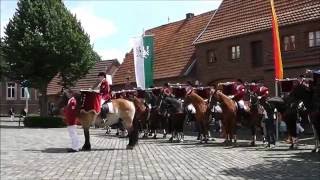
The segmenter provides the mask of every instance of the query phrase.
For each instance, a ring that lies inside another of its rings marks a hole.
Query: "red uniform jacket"
[[[235,84],[234,89],[234,100],[236,101],[243,100],[243,99],[245,95],[245,89],[244,85],[240,84]]]
[[[262,86],[260,87],[259,87],[257,92],[258,96],[260,96],[264,98],[266,98],[269,94],[269,89],[267,87],[263,86]]]
[[[65,119],[66,117],[67,123],[68,126],[75,125],[77,124],[76,119],[77,121],[76,114],[77,116],[77,112],[76,108],[77,102],[75,98],[74,97],[70,98],[67,105],[64,109]]]
[[[100,93],[102,97],[102,99],[106,100],[104,101],[109,101],[111,99],[110,88],[109,84],[106,79],[103,79],[101,83],[100,89]]]

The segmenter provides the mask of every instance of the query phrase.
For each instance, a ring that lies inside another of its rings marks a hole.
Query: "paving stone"
[[[313,146],[305,144],[300,145],[298,150],[288,151],[288,145],[279,143],[275,149],[269,150],[265,149],[259,141],[257,147],[247,147],[248,141],[239,140],[239,147],[226,147],[221,144],[223,140],[218,138],[208,144],[199,144],[194,136],[185,136],[185,143],[169,143],[164,139],[148,139],[140,140],[138,146],[133,150],[125,150],[128,139],[115,137],[114,135],[104,136],[105,131],[100,129],[90,129],[92,150],[88,152],[69,153],[65,152],[71,143],[66,128],[52,129],[7,128],[3,125],[0,129],[1,133],[1,173],[0,179],[128,179],[132,180],[139,179],[147,180],[152,179],[270,179],[320,179],[320,156],[316,153],[309,153]],[[83,131],[79,127],[78,132],[82,143],[84,142]]]

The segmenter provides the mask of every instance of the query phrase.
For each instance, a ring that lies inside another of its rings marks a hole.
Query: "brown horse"
[[[227,144],[228,146],[231,142],[232,144],[232,139],[234,139],[235,144],[237,139],[236,134],[236,126],[237,110],[237,106],[235,102],[230,98],[222,93],[220,90],[216,89],[212,89],[211,94],[212,92],[211,103],[215,102],[213,101],[217,101],[219,102],[223,113],[222,116],[222,122],[225,134],[226,141],[225,139],[226,146]]]
[[[120,120],[124,127],[128,130],[129,136],[129,144],[127,145],[127,149],[132,149],[136,144],[138,140],[138,134],[137,123],[134,119],[135,111],[135,107],[133,103],[127,100],[123,99],[114,99],[108,105],[113,108],[107,115],[106,125],[112,125],[118,123]],[[100,103],[92,103],[97,101],[94,97],[98,97],[97,93],[91,92],[86,94],[86,96],[82,95],[76,95],[77,103],[77,108],[78,112],[77,116],[79,119],[84,130],[85,142],[81,150],[87,151],[91,151],[90,136],[89,129],[91,125],[97,118],[100,113],[94,110],[101,107],[92,107],[100,105]],[[67,104],[68,96],[67,92],[62,92],[60,103],[57,105],[61,109]],[[93,95],[91,98],[90,94]],[[88,108],[85,107],[90,107]]]
[[[203,139],[200,138],[202,143],[204,140],[206,144],[207,143],[209,139],[208,133],[209,131],[209,121],[210,109],[209,105],[204,99],[194,92],[193,88],[192,87],[188,87],[187,90],[187,92],[185,100],[185,105],[192,104],[196,110],[195,118],[199,125],[199,128],[201,136],[203,135]]]
[[[133,95],[132,102],[134,103],[136,110],[135,117],[136,121],[138,121],[142,130],[145,130],[144,135],[144,137],[148,137],[149,123],[150,111],[149,107],[145,104],[143,99],[139,98],[135,95],[134,97]]]

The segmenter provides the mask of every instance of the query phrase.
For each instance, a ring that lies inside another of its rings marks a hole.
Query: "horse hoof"
[[[134,146],[130,145],[127,145],[126,149],[129,150],[133,150]]]
[[[166,139],[166,135],[163,135],[163,139]]]
[[[81,150],[84,151],[91,151],[91,147],[87,146],[83,146]]]
[[[173,142],[173,138],[170,138],[169,141],[171,144]]]
[[[299,148],[297,146],[293,145],[292,145],[288,148],[291,150],[297,150]]]
[[[317,149],[314,149],[310,152],[314,153],[317,152]],[[320,152],[320,151],[319,150],[319,152]]]
[[[153,136],[153,139],[157,139],[157,137],[155,136]]]
[[[255,142],[251,142],[250,144],[252,147],[256,146]]]

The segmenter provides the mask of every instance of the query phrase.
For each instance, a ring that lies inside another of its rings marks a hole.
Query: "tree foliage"
[[[60,74],[62,81],[64,87],[72,86],[79,79],[85,75],[88,71],[100,58],[91,45],[89,37],[82,27],[80,22],[76,18],[65,6],[61,0],[21,0],[17,3],[18,7],[14,15],[5,28],[4,45],[3,49],[9,69],[8,77],[19,82],[27,80],[30,87],[41,90],[41,94],[46,94],[46,90],[49,83],[55,75]]]

